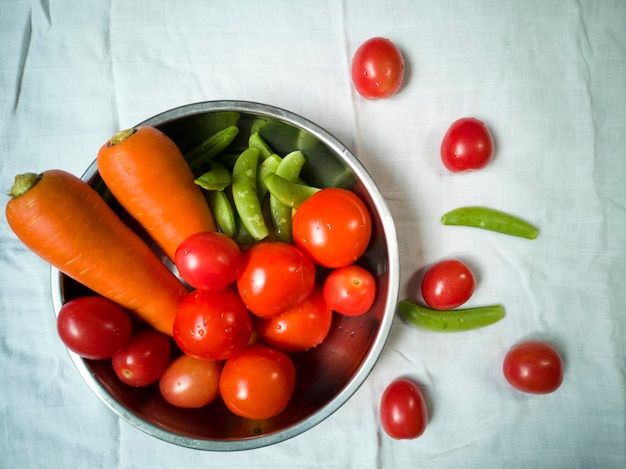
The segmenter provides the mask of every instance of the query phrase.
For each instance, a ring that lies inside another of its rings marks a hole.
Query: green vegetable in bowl
[[[232,180],[232,193],[235,206],[241,218],[243,223],[254,239],[259,240],[263,239],[268,236],[269,232],[265,222],[257,191],[257,182],[256,178],[259,156],[259,150],[255,148],[251,147],[241,153],[237,160],[233,169]]]

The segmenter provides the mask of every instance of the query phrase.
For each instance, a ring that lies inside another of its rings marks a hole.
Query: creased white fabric
[[[307,433],[269,448],[224,454],[190,450],[159,441],[126,424],[97,399],[80,378],[56,334],[47,266],[18,242],[3,220],[0,234],[0,467],[13,468],[258,468],[621,468],[626,466],[626,234],[626,156],[626,4],[623,0],[499,1],[356,1],[134,1],[4,0],[0,17],[0,185],[6,193],[16,173],[61,168],[79,175],[89,166],[101,144],[113,133],[173,107],[203,100],[236,99],[264,102],[299,113],[329,130],[357,154],[382,190],[395,219],[401,256],[401,297],[417,295],[420,269],[446,256],[463,258],[477,272],[478,288],[468,305],[503,303],[507,318],[492,327],[466,334],[442,335],[419,331],[396,319],[382,358],[364,385],[344,407]],[[407,64],[406,83],[395,98],[373,102],[362,99],[350,86],[350,58],[362,41],[377,35],[389,37],[400,46]],[[532,396],[513,391],[501,374],[502,360],[509,347],[529,337],[554,343],[565,359],[565,382],[554,395]],[[411,376],[422,385],[431,415],[426,433],[415,441],[395,441],[384,435],[377,421],[378,403],[384,387],[397,376]],[[493,132],[497,157],[488,168],[472,174],[451,174],[442,167],[438,155],[441,137],[453,119],[468,115],[483,119]],[[517,214],[541,227],[539,238],[533,242],[466,228],[443,227],[438,220],[445,211],[466,204],[487,205]]]

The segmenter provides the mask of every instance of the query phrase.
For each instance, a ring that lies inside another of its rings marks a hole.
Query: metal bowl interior
[[[132,388],[118,381],[108,360],[98,361],[85,360],[70,352],[71,357],[81,376],[99,398],[118,415],[133,426],[153,436],[180,446],[213,451],[235,451],[271,445],[302,433],[324,420],[344,404],[357,390],[369,375],[380,355],[389,334],[397,303],[399,286],[399,261],[394,223],[384,199],[370,176],[355,156],[338,140],[318,126],[299,116],[284,110],[262,104],[238,101],[211,101],[184,106],[160,114],[140,124],[156,126],[170,136],[184,152],[195,146],[216,131],[232,123],[238,125],[240,132],[233,146],[246,146],[250,131],[258,131],[279,155],[299,148],[307,155],[307,162],[303,170],[303,178],[317,187],[341,187],[351,189],[365,201],[371,213],[373,222],[372,242],[359,262],[373,273],[377,280],[377,298],[371,310],[362,316],[350,317],[335,314],[330,332],[324,343],[308,352],[292,354],[297,370],[296,390],[287,409],[275,418],[261,421],[252,421],[232,415],[219,399],[205,408],[190,410],[173,407],[162,398],[156,385],[140,388]],[[57,314],[63,304],[73,298],[89,293],[83,286],[53,268],[51,272],[53,304]],[[146,236],[114,200],[99,175],[95,161],[82,176],[114,209],[121,217],[149,242]]]

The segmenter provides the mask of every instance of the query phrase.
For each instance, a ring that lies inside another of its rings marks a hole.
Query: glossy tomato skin
[[[242,253],[237,243],[231,238],[219,232],[199,232],[188,237],[178,247],[175,254],[175,264],[181,277],[190,285],[197,289],[204,289],[214,291],[223,289],[234,282],[242,262]]]
[[[494,154],[494,144],[489,130],[483,122],[475,118],[466,117],[457,120],[451,124],[443,138],[440,150],[442,162],[448,170],[455,173],[482,169],[488,165],[492,159]]]
[[[387,98],[397,93],[402,84],[404,76],[404,60],[398,47],[388,39],[380,37],[374,37],[364,42],[357,50],[352,58],[351,75],[354,87],[364,98],[371,99]]]
[[[63,305],[57,317],[57,333],[66,347],[83,358],[95,360],[107,359],[120,350],[127,342],[131,336],[132,323],[128,313],[121,307],[107,298],[96,296],[86,296],[71,300]]]
[[[146,328],[134,332],[125,346],[111,358],[114,371],[121,381],[131,386],[140,387],[149,385],[157,381],[170,363],[172,347],[170,338],[165,334],[150,328]]]
[[[197,358],[209,360],[224,360],[243,348],[248,342],[251,334],[252,324],[249,312],[239,296],[234,289],[229,288],[219,291],[196,290],[187,295],[180,304],[174,320],[173,335],[175,342],[184,353]]]
[[[353,263],[364,253],[369,244],[372,231],[372,224],[369,212],[364,202],[352,191],[339,188],[325,188],[308,198],[297,210],[292,221],[292,233],[294,243],[310,256],[315,263],[321,266],[332,268],[344,267]]]
[[[330,272],[324,282],[323,291],[324,297],[329,306],[335,311],[342,314],[350,316],[356,316],[366,313],[371,307],[375,299],[376,293],[376,282],[372,274],[364,268],[353,263],[352,265],[336,269]]]
[[[310,295],[303,302],[273,318],[259,318],[255,321],[256,329],[263,342],[268,345],[286,352],[299,352],[308,350],[322,343],[330,330],[332,319],[332,311],[325,301],[321,287],[316,287]]]
[[[194,358],[183,354],[171,362],[159,380],[159,389],[166,401],[175,406],[183,408],[199,408],[207,405],[215,400],[219,395],[219,378],[221,370],[221,362]]]
[[[219,383],[220,393],[225,404],[234,414],[246,418],[258,420],[270,418],[280,414],[287,406],[292,396],[295,386],[296,370],[292,360],[286,353],[263,345],[250,345],[226,361],[222,370]]]
[[[422,279],[421,290],[424,301],[432,308],[440,310],[447,310],[455,308],[466,302],[471,296],[475,289],[476,282],[474,274],[466,264],[457,259],[447,259],[434,264],[429,268]]]
[[[388,385],[382,396],[380,404],[380,418],[382,427],[389,436],[395,439],[414,439],[422,435],[426,428],[428,421],[428,414],[425,400],[421,391],[416,383],[409,379],[405,378],[398,378]]]
[[[535,394],[547,394],[556,391],[563,382],[563,362],[557,350],[549,344],[539,341],[527,341],[516,345],[507,353],[503,365],[503,372],[506,379],[513,387],[523,392]]]
[[[274,317],[304,301],[314,288],[316,273],[315,266],[309,257],[301,250],[293,245],[276,241],[265,241],[249,248],[244,252],[242,267],[237,277],[237,288],[244,303],[253,314],[260,317]]]

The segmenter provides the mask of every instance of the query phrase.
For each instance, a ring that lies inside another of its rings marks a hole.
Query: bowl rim
[[[363,384],[377,363],[390,334],[399,294],[399,253],[395,225],[386,201],[369,173],[355,155],[341,142],[326,130],[300,115],[272,105],[242,100],[216,100],[198,102],[173,108],[150,117],[137,125],[161,125],[174,119],[207,113],[230,111],[249,113],[278,120],[309,132],[333,152],[339,154],[363,184],[379,213],[388,257],[388,295],[386,299],[378,333],[365,360],[361,363],[348,383],[326,404],[307,417],[288,428],[265,434],[242,439],[201,439],[177,434],[153,424],[131,411],[113,397],[102,383],[94,377],[85,360],[67,348],[71,359],[83,379],[98,398],[118,416],[135,428],[164,441],[183,447],[212,451],[236,451],[254,449],[272,445],[285,441],[305,432],[328,418],[347,402]],[[51,266],[50,275],[53,307],[57,316],[63,303],[63,295],[61,281],[62,274],[57,268]],[[80,178],[87,182],[97,175],[97,164],[95,159]]]

